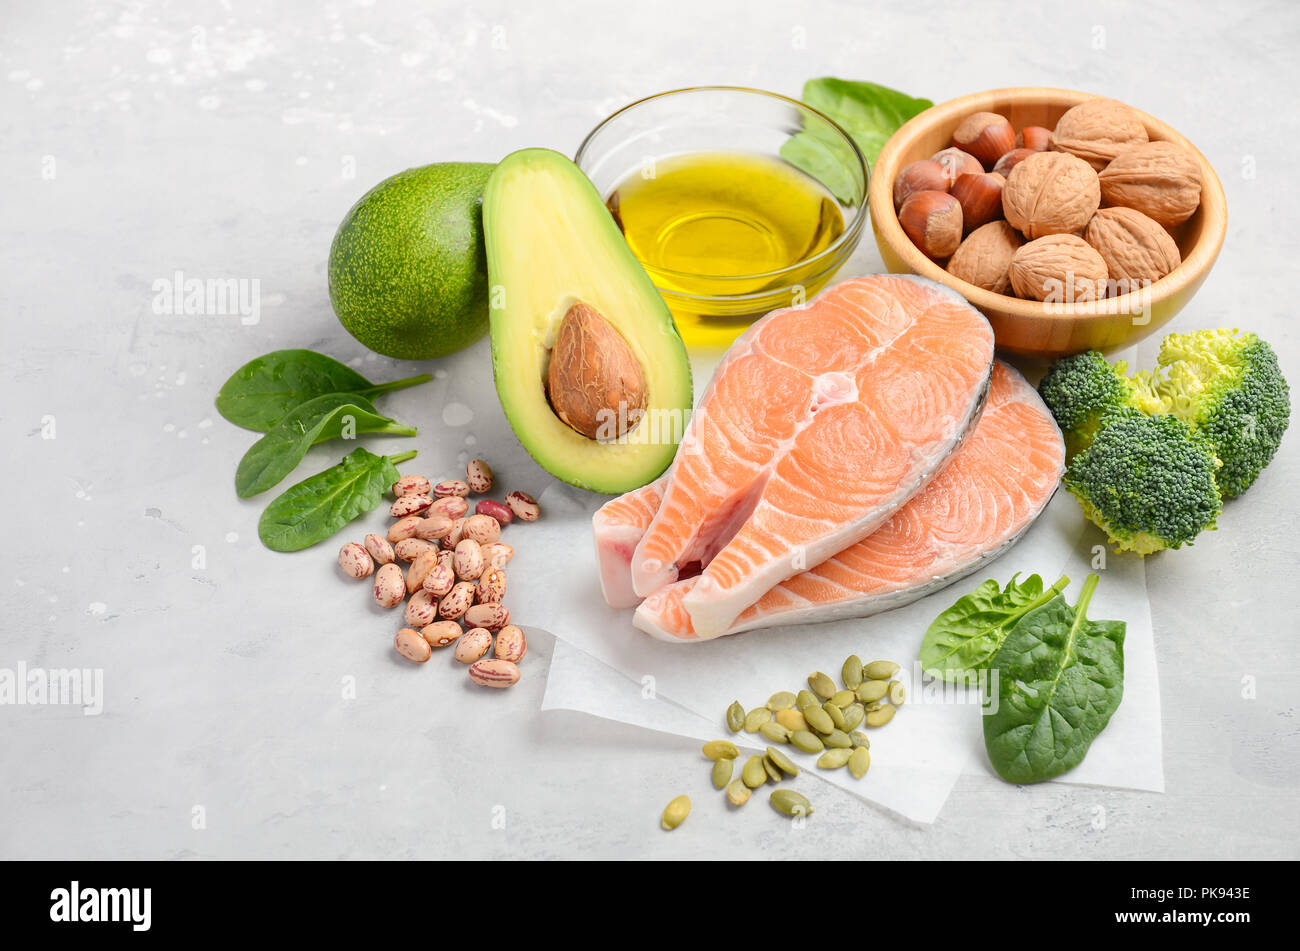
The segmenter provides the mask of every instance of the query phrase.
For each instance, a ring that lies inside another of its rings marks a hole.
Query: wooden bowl
[[[892,200],[893,183],[902,167],[949,147],[952,133],[965,116],[985,110],[1005,116],[1017,130],[1030,125],[1053,128],[1064,111],[1096,96],[1083,92],[1046,88],[1027,87],[989,91],[960,97],[926,110],[902,126],[888,141],[871,173],[868,196],[873,228],[884,263],[891,273],[914,272],[957,290],[990,319],[1000,349],[1023,355],[1050,358],[1090,349],[1106,350],[1133,344],[1165,324],[1189,301],[1209,273],[1219,253],[1226,231],[1226,198],[1214,168],[1190,142],[1167,124],[1138,110],[1152,141],[1173,141],[1195,156],[1202,169],[1201,207],[1173,233],[1183,258],[1180,266],[1145,289],[1120,296],[1074,304],[1037,302],[993,293],[956,278],[916,248],[899,223]]]

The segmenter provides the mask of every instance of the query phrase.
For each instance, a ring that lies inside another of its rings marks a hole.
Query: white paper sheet
[[[836,677],[847,654],[894,660],[905,666],[911,698],[889,726],[872,732],[872,768],[860,782],[843,770],[810,772],[917,822],[933,822],[963,769],[993,773],[984,754],[981,719],[974,690],[949,694],[947,702],[928,702],[915,663],[922,634],[934,616],[986,577],[1005,582],[1013,573],[1040,574],[1048,585],[1065,572],[1072,578],[1072,600],[1105,538],[1084,519],[1075,500],[1060,489],[1045,512],[1013,549],[978,573],[907,607],[871,618],[755,631],[706,642],[672,644],[653,639],[631,626],[631,611],[609,609],[600,595],[589,519],[605,498],[555,483],[540,498],[545,518],[529,526],[529,544],[519,546],[511,570],[512,600],[529,604],[529,623],[544,628],[578,651],[555,650],[544,708],[572,709],[653,729],[703,739],[724,736],[723,711],[735,699],[749,709],[762,704],[775,690],[803,688],[807,674],[819,669]],[[1082,765],[1057,781],[1163,791],[1160,703],[1145,573],[1140,558],[1109,555],[1088,614],[1127,621],[1125,700]],[[711,373],[719,354],[696,353],[692,359],[698,393]],[[1110,358],[1133,360],[1132,347]]]

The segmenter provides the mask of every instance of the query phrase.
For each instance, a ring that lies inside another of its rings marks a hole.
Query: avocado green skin
[[[486,334],[488,327],[487,267],[481,215],[482,192],[494,165],[482,163],[440,163],[406,170],[383,181],[364,195],[346,214],[331,245],[328,271],[330,300],[342,325],[367,348],[392,358],[419,360],[442,357],[465,348]]]

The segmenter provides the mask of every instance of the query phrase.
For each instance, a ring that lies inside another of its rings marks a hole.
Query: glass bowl
[[[605,200],[628,178],[667,158],[693,153],[742,152],[784,161],[783,152],[796,135],[805,164],[812,161],[844,218],[844,231],[822,251],[779,270],[738,276],[675,273],[643,264],[668,305],[688,345],[727,345],[756,318],[776,308],[801,304],[821,290],[857,247],[867,218],[868,165],[855,143],[832,119],[798,101],[777,94],[743,87],[705,86],[669,91],[634,102],[609,116],[586,136],[574,158]],[[710,293],[688,293],[681,285],[707,285]]]

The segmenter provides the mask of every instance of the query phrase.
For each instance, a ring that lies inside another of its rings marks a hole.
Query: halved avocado
[[[489,278],[489,318],[495,381],[503,409],[521,443],[541,466],[562,480],[600,493],[621,493],[651,482],[669,466],[693,404],[689,358],[667,307],[631,250],[596,189],[576,165],[557,151],[530,148],[510,154],[493,171],[484,191],[483,211]]]

